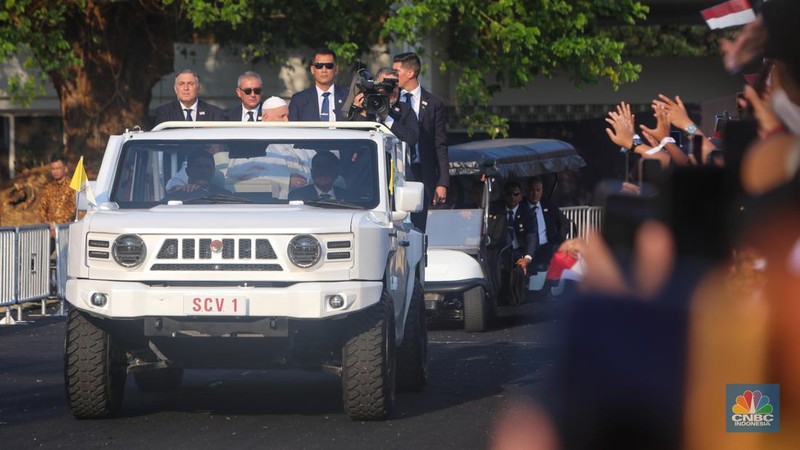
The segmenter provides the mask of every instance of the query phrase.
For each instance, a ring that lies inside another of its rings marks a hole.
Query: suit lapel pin
[[[205,111],[199,111],[198,114],[199,116],[203,116],[205,115]]]
[[[426,102],[428,101],[423,101],[425,100],[421,101],[421,105],[424,107],[426,107],[428,103]]]

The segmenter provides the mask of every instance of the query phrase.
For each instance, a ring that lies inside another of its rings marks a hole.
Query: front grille
[[[185,263],[183,264],[154,264],[150,269],[154,271],[282,271],[282,267],[277,264],[232,264],[226,263],[222,264],[206,263]]]
[[[246,260],[276,260],[277,256],[268,239],[236,238],[225,238],[221,239],[205,238],[168,238],[164,240],[156,256],[157,260],[185,261],[187,264],[156,264],[151,270],[269,270],[283,270],[279,265],[249,264],[236,264],[237,261]],[[204,260],[211,260],[215,251],[219,251],[218,245],[221,241],[222,247],[219,257],[225,260],[225,264],[216,264],[208,263],[200,264],[188,263],[189,261]],[[224,267],[219,269],[214,267]]]

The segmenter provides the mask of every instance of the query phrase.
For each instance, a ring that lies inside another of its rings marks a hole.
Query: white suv
[[[355,420],[385,419],[391,412],[396,388],[418,391],[426,384],[427,336],[423,294],[425,237],[409,223],[408,214],[422,209],[422,183],[404,182],[405,149],[384,125],[373,123],[293,123],[173,122],[160,125],[151,132],[134,131],[110,138],[94,188],[97,202],[71,229],[66,299],[70,304],[65,345],[65,380],[69,404],[76,418],[96,418],[114,415],[120,408],[127,373],[133,374],[141,391],[176,390],[188,368],[295,368],[337,372],[342,378],[344,410]],[[334,174],[328,173],[333,199],[317,195],[323,169],[311,166],[322,160],[339,162]]]

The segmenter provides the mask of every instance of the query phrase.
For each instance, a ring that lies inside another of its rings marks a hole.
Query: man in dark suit
[[[374,79],[376,83],[381,83],[385,81],[389,83],[394,83],[394,89],[390,91],[383,89],[378,90],[379,94],[389,95],[389,109],[386,113],[374,118],[370,118],[385,124],[392,132],[396,136],[407,144],[410,148],[417,145],[419,137],[419,126],[416,115],[410,105],[404,102],[399,102],[399,89],[397,71],[388,67],[383,67],[376,72]],[[360,93],[354,98],[353,107],[359,112],[353,115],[353,120],[369,120],[366,111],[362,106],[364,94]]]
[[[226,111],[226,115],[229,121],[236,121],[253,122],[262,120],[262,93],[263,87],[260,75],[252,71],[246,71],[239,76],[235,92],[241,101],[240,104]]]
[[[335,77],[338,71],[335,52],[326,48],[318,49],[309,68],[314,79],[314,86],[293,95],[289,105],[289,121],[339,121],[344,120],[341,110],[343,104],[349,93],[347,86],[335,86]]]
[[[396,137],[407,144],[409,149],[417,144],[419,135],[419,126],[411,106],[403,102],[399,102],[399,90],[397,72],[393,69],[386,66],[377,71],[374,77],[375,82],[379,83],[386,82],[395,84],[391,91],[379,87],[378,93],[389,96],[389,110],[377,117],[370,117],[363,107],[364,93],[360,93],[354,98],[351,116],[351,120],[359,121],[368,120],[376,120],[386,125]],[[345,151],[342,155],[342,175],[346,181],[348,188],[365,193],[369,191],[372,181],[372,172],[369,168],[369,159],[349,151]]]
[[[417,147],[413,150],[410,168],[415,180],[424,182],[426,199],[423,212],[412,214],[412,222],[424,232],[427,219],[427,211],[429,204],[437,205],[445,203],[449,184],[449,160],[447,150],[446,112],[444,102],[438,97],[421,87],[418,78],[421,67],[420,57],[413,53],[403,53],[393,57],[393,68],[398,72],[401,100],[410,104],[416,113],[419,124],[420,134]]]
[[[350,201],[350,191],[333,185],[339,174],[339,159],[331,152],[324,151],[316,154],[312,159],[311,177],[313,182],[306,186],[292,190],[288,193],[288,200],[343,200]]]
[[[504,198],[490,205],[487,233],[489,240],[487,249],[494,285],[499,287],[499,298],[503,300],[510,299],[510,304],[519,304],[525,300],[525,277],[527,273],[527,268],[533,259],[536,249],[536,228],[528,207],[524,204],[520,185],[514,181],[508,181],[503,188]]]
[[[175,80],[174,88],[177,98],[176,100],[159,106],[156,110],[156,116],[155,125],[168,121],[221,121],[226,120],[226,116],[223,110],[202,100],[198,99],[199,83],[199,78],[195,72],[189,69],[184,69],[177,73]]]
[[[543,180],[539,177],[531,177],[528,182],[528,195],[524,204],[529,210],[536,228],[535,238],[534,253],[531,253],[536,270],[546,270],[553,255],[565,239],[567,231],[566,226],[567,220],[558,207],[547,201],[542,199],[543,189]]]

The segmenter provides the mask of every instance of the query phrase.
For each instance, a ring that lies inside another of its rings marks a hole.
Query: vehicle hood
[[[115,211],[95,211],[84,218],[93,232],[137,233],[144,234],[169,234],[178,232],[187,234],[224,232],[234,234],[311,233],[350,232],[354,223],[370,211],[358,210],[325,209],[302,205],[224,205],[181,205],[177,206],[161,205],[150,209]]]

